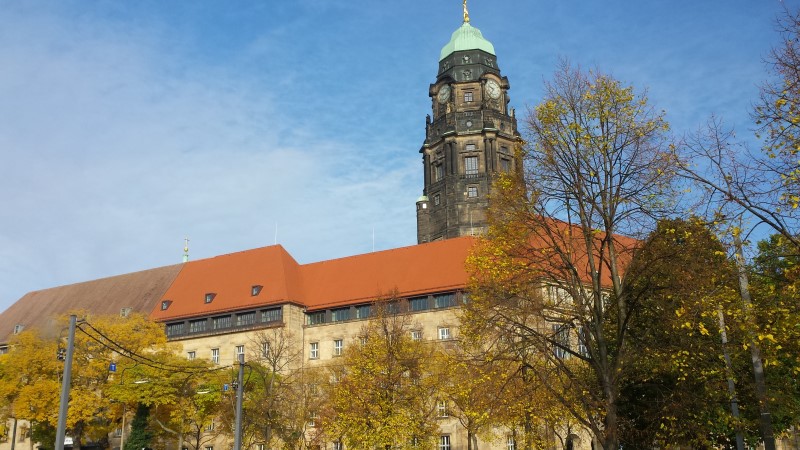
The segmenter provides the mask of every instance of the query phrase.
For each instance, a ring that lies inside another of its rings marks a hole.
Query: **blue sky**
[[[32,1],[2,3],[0,22],[0,311],[29,291],[181,262],[183,238],[189,236],[192,260],[273,244],[276,238],[301,264],[367,252],[376,250],[416,244],[414,203],[423,188],[419,151],[429,110],[428,85],[435,80],[439,51],[462,21],[460,0],[368,1],[364,0],[210,1]],[[796,9],[800,3],[771,0],[636,1],[542,0],[470,0],[472,23],[494,44],[502,73],[510,78],[512,103],[520,115],[540,99],[543,81],[550,77],[562,56],[583,67],[598,68],[647,93],[654,106],[665,110],[675,135],[694,130],[712,114],[720,115],[745,140],[753,141],[748,111],[767,72],[762,60],[777,41],[775,18],[785,6]]]

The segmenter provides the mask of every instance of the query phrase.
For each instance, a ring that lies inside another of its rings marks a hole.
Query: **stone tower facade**
[[[513,109],[509,109],[508,79],[501,74],[492,43],[484,38],[479,30],[471,26],[466,12],[464,21],[441,51],[436,82],[429,87],[432,112],[426,119],[426,136],[420,152],[423,156],[424,178],[423,194],[416,203],[418,244],[461,236],[482,234],[487,228],[488,197],[494,176],[500,172],[515,171],[520,168],[515,149],[521,142]]]

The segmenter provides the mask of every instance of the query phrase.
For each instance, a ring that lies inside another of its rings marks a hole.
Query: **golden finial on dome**
[[[463,0],[463,19],[464,23],[469,23],[470,21],[469,15],[467,7],[467,0]]]

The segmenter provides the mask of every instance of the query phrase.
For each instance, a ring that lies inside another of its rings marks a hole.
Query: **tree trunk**
[[[761,353],[751,327],[750,336],[750,348],[756,391],[760,415],[759,425],[763,442],[766,450],[775,450],[775,442],[773,431],[771,415],[768,402],[766,384]],[[749,290],[749,279],[743,253],[743,245],[739,233],[734,233],[735,258],[740,288],[740,293],[749,327],[755,324],[752,315],[752,301]]]
[[[615,450],[619,449],[618,434],[617,393],[617,387],[611,383],[610,379],[604,380],[605,387],[606,401],[603,443],[604,450]]]

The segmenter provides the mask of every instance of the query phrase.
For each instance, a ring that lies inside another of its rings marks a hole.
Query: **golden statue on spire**
[[[464,23],[469,23],[470,21],[469,15],[467,7],[467,0],[463,0],[463,19]]]

